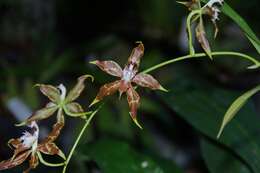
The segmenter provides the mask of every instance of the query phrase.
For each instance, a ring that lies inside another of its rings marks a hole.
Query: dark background
[[[79,99],[85,109],[92,100],[102,84],[115,79],[105,74],[88,62],[95,59],[113,59],[123,66],[126,61],[136,41],[143,41],[145,48],[145,55],[142,60],[140,69],[143,70],[156,64],[172,58],[187,54],[187,47],[184,24],[188,12],[186,8],[172,0],[133,0],[129,1],[113,0],[106,1],[98,0],[93,1],[81,0],[0,0],[0,92],[1,96],[0,113],[0,161],[10,157],[11,152],[6,145],[8,139],[19,136],[23,130],[12,125],[18,122],[17,116],[21,114],[20,106],[9,108],[15,97],[30,110],[36,110],[44,105],[47,100],[40,94],[36,88],[32,88],[35,83],[49,83],[55,85],[62,83],[68,87],[72,87],[79,75],[86,74],[91,74],[95,76],[95,81],[92,85],[88,80],[86,84],[87,88]],[[142,102],[139,112],[139,119],[145,130],[141,131],[133,124],[128,114],[128,107],[124,97],[118,102],[117,96],[107,97],[103,112],[94,119],[86,138],[83,138],[83,149],[89,143],[95,144],[98,139],[106,138],[124,141],[140,152],[169,160],[188,173],[206,173],[208,170],[200,151],[200,140],[201,134],[169,107],[161,97],[168,98],[167,94],[152,92],[147,89],[138,89]],[[259,70],[246,71],[247,61],[231,58],[220,58],[213,63],[209,60],[194,61],[173,65],[154,71],[153,75],[167,88],[171,90],[170,84],[175,82],[173,78],[187,71],[191,71],[191,78],[199,76],[205,81],[217,87],[240,92],[253,87],[260,83]],[[218,23],[220,30],[218,37],[214,40],[212,37],[213,29],[209,19],[205,17],[209,39],[213,50],[227,50],[243,52],[259,58],[253,47],[234,22],[223,14],[221,14]],[[258,36],[260,28],[259,0],[249,1],[230,1],[229,4],[245,19]],[[60,147],[67,153],[83,123],[78,119],[66,118],[66,127],[58,141]],[[41,127],[48,131],[55,118],[41,122]],[[88,162],[80,165],[91,171],[95,167],[99,167],[93,162]],[[259,107],[260,99],[256,96],[254,100],[257,109]],[[33,172],[37,172],[48,168],[41,166]],[[197,52],[202,51],[196,42]],[[147,143],[146,138],[153,139],[151,143]],[[74,159],[72,165],[77,165]],[[14,109],[17,113],[13,113]]]

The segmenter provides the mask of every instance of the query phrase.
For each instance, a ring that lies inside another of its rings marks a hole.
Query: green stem
[[[68,165],[75,150],[82,136],[86,129],[89,125],[91,121],[94,116],[98,111],[97,109],[96,111],[94,111],[86,121],[86,122],[80,132],[72,148],[73,149],[71,149],[66,161],[65,162],[65,163],[62,173],[65,173]]]
[[[143,73],[148,73],[162,67],[167,65],[173,63],[184,60],[194,58],[198,58],[208,56],[204,53],[199,53],[192,55],[188,55],[180,57],[163,62],[147,69],[142,72]],[[260,67],[260,62],[255,59],[252,57],[242,53],[234,52],[212,52],[211,54],[214,56],[220,56],[231,55],[239,57],[244,58],[254,63],[255,65],[255,67]]]
[[[66,163],[62,162],[64,163],[50,163],[44,160],[40,152],[37,152],[37,155],[41,163],[47,166],[52,167],[59,167],[64,165]]]
[[[66,106],[61,107],[63,108],[64,112],[68,115],[72,117],[77,117],[84,116],[94,113],[92,111],[77,113],[73,113],[69,111],[66,107]]]
[[[201,10],[195,10],[191,12],[188,16],[186,21],[186,25],[188,34],[188,38],[189,44],[190,55],[194,55],[195,53],[195,52],[192,41],[193,41],[192,37],[191,24],[191,20],[194,15],[202,13],[201,12]]]

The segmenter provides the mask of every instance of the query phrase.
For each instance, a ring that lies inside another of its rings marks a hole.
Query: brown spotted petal
[[[138,74],[134,77],[133,82],[143,87],[145,87],[155,90],[157,89],[166,91],[154,77],[148,74],[145,74],[142,73]]]
[[[119,88],[121,82],[122,81],[118,80],[117,81],[106,84],[101,87],[96,97],[92,103],[91,103],[89,107],[97,103],[103,99],[104,97],[114,94]]]
[[[16,126],[20,126],[28,124],[32,122],[33,121],[37,121],[45,119],[49,117],[54,114],[54,113],[58,108],[58,106],[54,104],[49,103],[48,105],[47,103],[47,106],[39,110],[32,114],[33,115],[26,120],[26,121],[16,125]]]
[[[38,166],[39,162],[38,157],[34,154],[35,155],[31,155],[31,157],[29,161],[29,168],[22,173],[30,173],[28,172],[32,169],[34,169]]]
[[[38,151],[39,151],[45,154],[50,155],[58,155],[65,160],[66,158],[63,152],[57,147],[55,143],[50,142],[50,143],[39,144],[38,147]]]
[[[20,140],[21,139],[11,139],[8,141],[8,145],[13,147],[14,149],[15,147],[14,155],[13,153],[12,159],[13,159],[19,154],[29,149],[25,147],[24,146]]]
[[[56,144],[52,142],[57,139],[58,135],[59,136],[62,129],[64,125],[65,124],[57,123],[53,125],[52,130],[46,138],[38,145],[37,150],[45,154],[52,155],[56,155],[56,154],[65,159],[65,155],[63,153],[56,145]]]
[[[38,86],[39,86],[41,92],[46,96],[53,102],[55,103],[59,103],[60,101],[60,91],[55,87],[51,85],[39,84],[35,85]]]
[[[112,61],[102,61],[96,60],[98,61],[94,61],[90,63],[97,65],[100,69],[109,74],[113,76],[122,77],[123,73],[122,69],[121,68],[116,62]]]
[[[130,87],[127,91],[127,99],[129,106],[130,110],[130,114],[132,118],[137,125],[138,127],[142,128],[138,122],[136,118],[137,114],[137,110],[139,106],[140,102],[140,97],[137,92],[132,88],[134,87]]]
[[[198,41],[208,56],[212,59],[211,53],[211,49],[208,41],[206,37],[205,29],[204,28],[203,22],[201,19],[200,21],[196,28],[196,36]]]
[[[13,147],[16,149],[19,148],[21,148],[23,145],[20,139],[18,138],[16,139],[10,139],[8,142],[8,146]]]
[[[57,139],[57,138],[60,134],[61,131],[64,126],[64,124],[60,123],[55,123],[52,128],[52,130],[46,138],[44,139],[43,140],[41,144],[43,144],[47,143],[52,142]]]
[[[64,125],[65,124],[65,120],[63,110],[61,108],[58,110],[57,117],[57,123]]]
[[[9,169],[17,166],[23,163],[28,157],[31,153],[31,151],[29,150],[25,152],[24,152],[13,159],[11,159],[4,161],[0,162],[0,171],[3,170]]]
[[[144,45],[140,42],[137,47],[136,47],[132,50],[131,54],[128,59],[128,65],[131,64],[137,65],[136,66],[137,70],[138,69],[140,62],[140,60],[144,53]]]
[[[72,90],[71,89],[67,96],[65,100],[67,101],[65,102],[71,102],[78,98],[83,90],[84,90],[85,86],[84,82],[87,78],[91,78],[93,82],[94,78],[90,75],[82,75],[84,76],[80,76],[77,81],[77,83]]]

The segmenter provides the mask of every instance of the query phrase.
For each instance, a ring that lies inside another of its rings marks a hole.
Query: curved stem
[[[208,56],[204,53],[196,53],[198,54],[182,56],[177,58],[166,61],[156,65],[143,71],[142,73],[148,73],[162,67],[167,65],[173,63],[184,60],[194,58],[198,58]],[[242,53],[234,52],[213,52],[210,54],[217,56],[231,55],[239,57],[244,58],[254,63],[256,68],[259,67],[260,67],[260,62],[255,59],[252,57]]]
[[[86,121],[86,122],[80,132],[72,148],[73,149],[71,149],[66,161],[65,162],[65,163],[62,173],[65,173],[66,171],[66,169],[74,152],[83,134],[90,123],[95,114],[97,113],[99,109],[95,111],[94,111]]]
[[[192,43],[193,41],[192,37],[191,24],[191,19],[194,15],[202,13],[201,12],[201,10],[196,10],[192,11],[188,16],[187,19],[186,24],[188,35],[189,47],[190,55],[194,55],[195,53],[194,46],[193,48],[193,43]]]
[[[77,113],[73,113],[69,111],[66,107],[67,106],[63,106],[63,109],[66,114],[72,117],[79,117],[88,115],[94,113],[92,111]]]
[[[37,155],[41,163],[45,165],[45,166],[54,167],[59,167],[64,165],[66,163],[62,162],[64,163],[50,163],[44,160],[40,152],[37,152]]]

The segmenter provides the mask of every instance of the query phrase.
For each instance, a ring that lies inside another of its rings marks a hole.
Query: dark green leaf
[[[223,147],[212,141],[206,139],[202,139],[201,142],[201,149],[205,162],[206,163],[208,168],[211,173],[219,173],[223,172],[228,173],[252,173],[245,163],[243,162],[226,148]]]
[[[190,78],[190,76],[194,76],[194,72],[191,72],[186,75],[182,73],[175,73],[177,72],[171,74],[182,75],[175,79],[171,87],[167,97],[163,96],[162,99],[175,111],[194,127],[204,134],[215,140],[223,116],[231,102],[240,94],[229,91],[216,88],[209,84],[199,78],[195,80]],[[259,124],[260,120],[256,115],[256,113],[252,103],[250,101],[238,114],[237,118],[233,120],[227,128],[220,141],[221,143],[230,148],[246,162],[252,169],[256,173],[260,172],[260,131]]]
[[[170,169],[168,164],[166,169],[164,169],[160,166],[152,159],[142,154],[138,153],[127,144],[123,142],[119,141],[107,140],[101,140],[92,145],[93,146],[88,146],[84,152],[88,156],[96,161],[98,165],[104,173],[181,173],[173,164]]]

